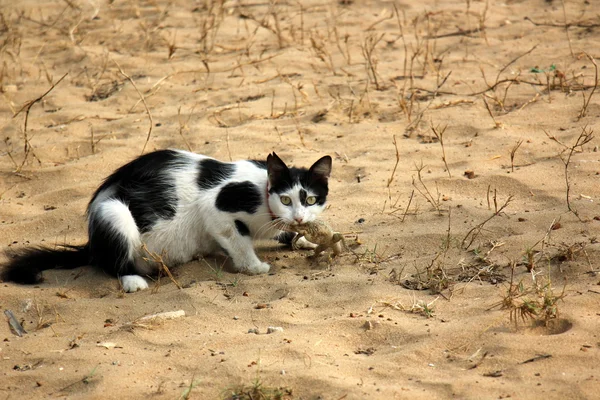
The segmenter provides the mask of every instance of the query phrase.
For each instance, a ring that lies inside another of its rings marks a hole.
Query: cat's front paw
[[[138,275],[125,275],[120,277],[120,282],[123,289],[126,293],[132,293],[140,290],[144,290],[148,288],[148,284],[144,278]]]
[[[270,270],[270,266],[269,264],[264,262],[260,262],[260,263],[253,265],[249,266],[246,268],[246,272],[253,275],[264,274],[268,273]]]

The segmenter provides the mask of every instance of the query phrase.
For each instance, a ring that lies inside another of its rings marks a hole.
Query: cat
[[[42,271],[55,268],[73,268],[93,264],[119,279],[124,292],[133,292],[149,288],[143,276],[157,274],[160,266],[147,258],[152,253],[160,255],[167,266],[174,266],[190,261],[194,258],[223,251],[232,261],[234,271],[252,274],[268,273],[271,265],[260,260],[255,253],[252,239],[273,238],[290,244],[294,234],[286,231],[287,227],[312,221],[324,210],[328,193],[328,181],[332,168],[331,156],[323,156],[308,169],[289,167],[274,153],[269,154],[266,161],[247,160],[231,162],[222,162],[210,157],[180,150],[159,150],[141,156],[118,169],[104,181],[94,194],[88,206],[88,243],[81,246],[64,246],[53,249],[41,247],[22,249],[11,256],[2,271],[2,280],[28,284],[38,283],[43,280]],[[299,245],[305,248],[316,247],[307,240]]]

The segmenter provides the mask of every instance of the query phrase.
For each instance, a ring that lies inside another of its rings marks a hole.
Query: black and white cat
[[[148,284],[142,276],[157,274],[159,265],[147,260],[149,252],[161,255],[168,266],[182,264],[196,257],[224,250],[232,260],[234,270],[251,274],[268,273],[270,265],[260,260],[255,253],[251,239],[292,237],[284,231],[287,226],[312,221],[324,210],[332,164],[331,156],[323,156],[308,169],[288,167],[274,152],[265,161],[239,161],[227,163],[205,156],[178,150],[161,150],[144,155],[121,167],[108,177],[95,193],[88,207],[88,243],[83,246],[70,246],[56,249],[42,248],[30,248],[22,250],[13,256],[3,268],[2,280],[23,283],[36,283],[42,281],[42,271],[55,268],[74,268],[85,265],[94,265],[119,278],[124,291],[131,292],[147,288]],[[305,240],[300,246],[308,248],[314,247]]]

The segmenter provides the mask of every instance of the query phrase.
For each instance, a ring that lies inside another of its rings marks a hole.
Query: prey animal
[[[314,255],[317,256],[325,250],[330,249],[333,251],[334,256],[340,255],[343,251],[344,239],[342,234],[333,231],[331,227],[323,221],[315,219],[315,220],[301,224],[291,225],[288,229],[298,234],[292,239],[292,248],[300,248],[297,242],[303,238],[309,242],[317,245],[314,249]]]

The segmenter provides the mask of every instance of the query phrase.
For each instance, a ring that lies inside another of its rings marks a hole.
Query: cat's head
[[[328,192],[328,179],[331,173],[332,165],[332,160],[330,156],[324,156],[314,163],[309,169],[288,167],[274,152],[267,157],[268,185],[268,200],[270,209],[273,214],[287,224],[302,224],[315,220],[324,209]]]

